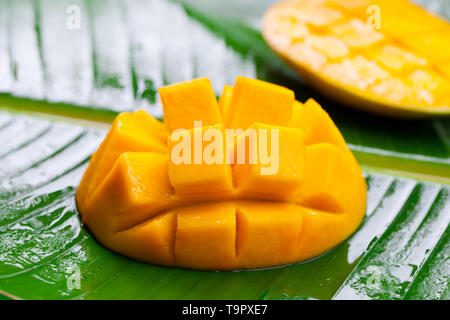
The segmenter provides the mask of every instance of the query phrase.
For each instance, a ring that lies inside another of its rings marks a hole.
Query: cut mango
[[[99,242],[108,248],[129,257],[150,263],[206,270],[233,270],[276,266],[305,260],[321,254],[339,244],[355,231],[365,215],[366,185],[359,166],[341,134],[327,113],[312,99],[302,103],[294,100],[293,91],[261,81],[239,77],[234,87],[226,86],[220,98],[220,111],[228,122],[211,114],[210,110],[219,110],[215,98],[196,102],[190,96],[208,96],[210,83],[203,78],[160,89],[165,97],[166,127],[142,111],[132,114],[126,113],[118,116],[104,141],[92,158],[77,192],[77,202],[84,221]],[[410,75],[417,86],[434,92],[439,73],[430,73]],[[308,23],[318,29],[326,27],[331,14],[325,20],[311,18]],[[327,41],[314,45],[325,50],[333,43]],[[190,108],[186,115],[182,110],[186,104]],[[179,128],[192,123],[192,128]]]
[[[114,233],[105,241],[108,247],[120,253],[142,261],[170,266],[175,264],[174,253],[174,244],[175,240],[174,235],[176,231],[177,221],[177,215],[173,212],[169,212],[159,215],[143,223],[126,230]]]
[[[300,236],[302,230],[303,208],[294,204],[280,203],[245,202],[237,204],[237,236],[236,240],[237,258],[241,265],[252,265],[256,267],[262,267],[285,264],[295,262]],[[277,251],[276,257],[272,254]]]
[[[450,84],[450,76],[439,67],[450,63],[450,23],[427,12],[418,6],[406,0],[350,0],[346,1],[336,0],[311,1],[303,0],[292,0],[276,4],[267,10],[263,23],[263,35],[268,44],[285,62],[291,66],[307,81],[325,94],[348,105],[379,114],[400,117],[422,118],[450,114],[448,103],[448,88]],[[442,74],[442,79],[434,90],[420,89],[418,94],[414,83],[409,80],[409,74],[417,72],[429,72],[436,69]],[[302,32],[292,32],[301,28]],[[315,24],[310,21],[322,21]]]
[[[159,213],[163,210],[169,207],[173,190],[169,182],[168,168],[169,158],[167,154],[157,153],[133,152],[135,153],[125,152],[117,160],[114,166],[96,190],[87,203],[86,218],[86,223],[89,223],[91,217],[96,214],[103,213],[108,215],[112,230],[116,231],[128,228],[144,221]]]
[[[139,111],[132,114],[128,113],[122,113],[115,119],[106,137],[92,157],[90,164],[83,177],[80,183],[77,194],[77,204],[82,212],[86,211],[86,202],[100,184],[112,167],[119,156],[125,152],[167,152],[167,134],[160,122],[149,115],[144,111]]]
[[[159,91],[165,116],[164,122],[169,132],[179,129],[189,129],[194,128],[195,121],[202,121],[203,126],[213,125],[222,123],[217,101],[209,79],[205,78],[200,78],[191,81],[179,83],[160,88]]]
[[[218,204],[210,204],[181,208],[176,211],[178,216],[175,246],[175,257],[177,265],[199,269],[228,269],[237,267],[235,246],[236,232],[236,221],[235,206],[231,203],[222,203]]]
[[[304,171],[304,161],[305,153],[304,140],[305,140],[303,131],[299,129],[267,125],[256,123],[236,139],[233,172],[236,188],[248,197],[252,197],[279,200],[288,200],[290,196],[296,192],[299,187],[303,177]],[[277,188],[272,188],[273,185],[277,185]]]
[[[224,85],[223,91],[219,99],[219,107],[222,117],[222,119],[226,119],[227,115],[229,111],[229,108],[231,101],[233,91],[233,87],[228,85]]]
[[[343,137],[339,130],[329,116],[315,100],[309,99],[304,105],[297,101],[294,105],[294,110],[292,120],[292,126],[302,129],[305,133],[305,145],[311,145],[319,143],[329,143],[334,145],[343,150],[347,150],[347,146]]]
[[[283,87],[258,80],[238,76],[234,87],[230,104],[225,123],[228,128],[239,129],[246,129],[255,122],[259,122],[269,124],[283,126],[289,125],[292,113],[292,106],[295,98],[293,91]]]
[[[298,202],[307,207],[318,209],[322,211],[336,213],[350,212],[359,211],[359,200],[361,196],[359,192],[357,176],[353,174],[352,168],[349,164],[348,157],[335,146],[325,143],[321,143],[306,147],[305,162],[305,175],[300,189],[298,192]],[[347,186],[350,190],[345,190]]]
[[[177,132],[172,134],[169,138],[169,149],[170,153],[169,172],[170,181],[176,192],[180,195],[209,194],[214,193],[219,194],[225,192],[229,192],[233,189],[232,182],[231,166],[226,148],[226,134],[222,125],[216,125],[197,128]]]

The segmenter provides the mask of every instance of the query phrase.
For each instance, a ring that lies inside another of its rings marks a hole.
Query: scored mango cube
[[[169,168],[169,176],[171,184],[178,194],[207,194],[231,191],[233,186],[231,166],[226,148],[226,135],[225,130],[222,125],[215,125],[174,132],[169,138],[169,151],[170,155]]]
[[[114,238],[109,245],[118,252],[146,262],[168,265],[174,265],[174,235],[176,231],[177,217],[174,212],[166,212],[129,229],[116,233]]]
[[[293,91],[283,87],[256,79],[250,79],[242,76],[238,76],[235,83],[227,117],[225,123],[227,128],[240,129],[245,130],[255,122],[260,122],[274,125],[287,126],[290,122],[292,111],[292,106],[295,98]]]
[[[319,143],[329,143],[334,145],[343,150],[347,150],[347,145],[341,133],[325,110],[313,99],[309,99],[303,104],[297,101],[294,105],[294,110],[292,120],[292,126],[303,130],[305,134],[305,145],[311,145]]]
[[[301,129],[267,125],[258,123],[255,123],[244,133],[237,137],[234,150],[234,156],[233,175],[236,187],[241,192],[250,196],[260,197],[263,195],[268,198],[273,199],[287,199],[299,188],[304,172],[304,133]],[[277,185],[277,189],[271,189],[270,185]]]
[[[88,168],[84,174],[77,192],[77,204],[81,211],[85,212],[85,206],[87,201],[111,169],[118,158],[124,152],[167,152],[167,134],[161,122],[152,117],[146,111],[139,111],[134,113],[122,113],[116,117],[106,137],[92,157]]]
[[[205,126],[218,124],[222,122],[216,97],[213,90],[210,80],[206,78],[200,78],[171,85],[160,88],[159,91],[165,116],[164,121],[170,133],[177,129],[189,129],[194,128],[194,121],[202,121],[203,125]]]
[[[168,173],[168,154],[145,152],[125,152],[119,157],[114,166],[92,196],[88,203],[88,210],[87,221],[89,222],[91,217],[99,213],[106,213],[111,217],[113,222],[111,228],[116,231],[124,229],[142,222],[161,212],[163,210],[168,207],[173,190],[169,182]]]
[[[322,210],[327,212],[342,213],[354,208],[353,202],[359,198],[347,190],[356,190],[357,181],[354,173],[345,154],[335,146],[327,143],[321,143],[306,147],[305,158],[305,175],[298,193],[298,202],[305,206]]]
[[[198,205],[174,210],[177,214],[177,226],[175,246],[175,258],[178,265],[204,269],[230,269],[237,267],[235,242],[236,236],[236,210],[234,204],[226,201],[225,203],[209,204]]]
[[[271,202],[267,203],[249,202],[242,202],[237,205],[236,219],[237,223],[236,249],[237,258],[240,264],[245,265],[250,262],[257,267],[279,265],[294,262],[296,253],[302,228],[303,208],[292,204]],[[273,252],[278,252],[277,258],[273,256]]]

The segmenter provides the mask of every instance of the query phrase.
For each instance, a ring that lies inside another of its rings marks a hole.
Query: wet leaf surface
[[[9,108],[0,112],[0,292],[19,298],[56,299],[122,298],[129,299],[308,299],[354,299],[448,299],[450,267],[449,225],[450,205],[448,185],[421,181],[422,177],[445,182],[450,181],[450,120],[398,121],[356,112],[323,97],[308,87],[270,51],[259,33],[260,16],[273,1],[247,0],[243,1],[203,0],[170,1],[154,0],[124,2],[119,1],[45,0],[0,1],[0,106]],[[143,108],[157,116],[161,116],[157,87],[166,84],[202,76],[210,77],[217,95],[225,83],[232,84],[236,75],[255,77],[291,87],[300,101],[315,97],[333,117],[365,170],[369,188],[367,213],[363,225],[350,239],[333,250],[311,261],[273,269],[229,272],[204,272],[150,265],[128,259],[103,248],[82,225],[74,204],[75,190],[92,154],[104,137],[105,129],[13,113],[10,108],[61,114],[72,117],[108,121],[118,112]],[[449,2],[442,0],[417,0],[423,5],[445,17],[450,18]],[[81,11],[80,29],[67,28],[68,5],[77,5]],[[416,180],[378,173],[385,172],[417,177]],[[81,288],[73,288],[73,281],[79,275]]]
[[[450,205],[449,188],[442,185],[377,174],[367,174],[366,179],[369,187],[367,213],[364,223],[350,239],[324,255],[307,262],[272,269],[229,272],[206,272],[150,265],[128,259],[103,248],[82,225],[74,203],[74,194],[89,157],[103,138],[105,131],[62,122],[49,121],[21,115],[0,113],[0,121],[14,127],[26,122],[28,129],[22,138],[29,143],[12,145],[8,156],[0,158],[0,169],[7,164],[10,170],[1,173],[0,210],[0,290],[20,298],[64,298],[187,299],[296,299],[307,297],[320,299],[341,298],[444,298],[448,295],[449,259],[448,234]],[[79,274],[81,288],[72,288],[69,281]],[[0,133],[0,143],[7,142],[10,133],[4,128]],[[27,150],[34,156],[24,161],[23,150]],[[54,131],[63,133],[55,140]],[[47,134],[41,133],[45,127]]]

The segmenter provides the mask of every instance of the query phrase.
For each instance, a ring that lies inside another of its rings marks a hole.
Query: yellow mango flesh
[[[235,145],[233,173],[236,188],[243,194],[249,197],[287,201],[291,195],[294,194],[299,187],[304,174],[305,140],[302,129],[275,126],[256,123],[249,127],[247,131],[238,137]],[[245,150],[245,157],[238,153],[241,150]],[[276,142],[278,146],[273,148],[272,142]],[[275,150],[279,150],[278,156],[275,156]],[[275,184],[278,188],[272,188]]]
[[[238,76],[234,86],[228,111],[224,120],[227,128],[238,129],[246,129],[255,122],[259,122],[269,124],[283,126],[288,126],[292,115],[292,106],[295,98],[293,92],[286,88],[268,83],[260,80],[247,78]]]
[[[308,169],[305,174],[300,190],[298,192],[298,203],[308,207],[319,209],[326,212],[339,213],[354,211],[354,205],[361,196],[358,192],[354,193],[344,189],[344,185],[353,191],[359,191],[357,186],[358,182],[356,176],[352,174],[352,169],[346,157],[336,146],[325,143],[321,143],[306,147],[305,165]]]
[[[245,202],[238,205],[236,213],[237,223],[236,252],[238,263],[243,266],[248,265],[252,265],[255,267],[261,267],[291,263],[297,261],[299,253],[299,242],[302,229],[302,224],[304,209],[294,204],[282,203]]]
[[[209,79],[205,78],[199,78],[191,81],[174,84],[160,88],[159,92],[163,106],[164,116],[165,114],[164,122],[168,131],[171,132],[176,129],[190,129],[194,127],[194,121],[202,121],[202,126],[214,125],[222,122],[217,101]]]
[[[303,103],[291,99],[292,91],[269,83],[242,78],[235,83],[242,88],[225,87],[220,109],[226,119],[231,119],[243,127],[232,128],[217,117],[212,121],[210,112],[199,109],[190,121],[215,122],[202,127],[178,128],[164,125],[143,112],[119,115],[104,141],[92,158],[77,192],[77,201],[83,220],[99,241],[110,249],[132,258],[151,263],[207,270],[229,270],[267,267],[302,261],[318,255],[336,246],[354,232],[364,218],[366,195],[366,185],[359,166],[334,123],[318,103],[311,99]],[[261,121],[260,114],[273,112],[278,103],[289,116],[282,115],[275,119]],[[426,75],[419,74],[412,80],[425,89],[430,89]],[[182,105],[173,104],[173,98],[164,109],[173,114],[181,114]],[[194,81],[176,85],[183,93]],[[321,28],[324,22],[320,20],[310,20],[316,28]],[[267,104],[259,104],[261,96],[266,98]]]
[[[109,172],[120,155],[125,152],[167,152],[167,135],[161,123],[149,115],[144,111],[138,111],[132,114],[128,113],[123,113],[116,117],[112,125],[110,130],[98,149],[92,156],[89,166],[84,174],[79,186],[77,193],[77,205],[83,214],[86,210],[86,202]]]
[[[129,228],[150,218],[169,207],[171,202],[173,202],[173,189],[169,181],[168,169],[169,163],[169,155],[161,153],[133,152],[125,152],[119,157],[111,170],[96,190],[87,203],[86,218],[86,224],[90,223],[90,218],[99,214],[108,214],[110,227],[114,231],[122,230]]]
[[[220,203],[218,204],[206,204],[197,206],[180,208],[176,211],[178,215],[175,245],[175,257],[177,265],[199,269],[225,269],[236,268],[235,240],[236,236],[236,223],[235,208],[232,203]]]
[[[347,149],[345,141],[342,135],[331,119],[328,115],[315,100],[309,99],[303,104],[297,101],[294,104],[294,109],[291,126],[304,129],[305,135],[305,144],[309,145],[326,142],[335,145],[343,150]]]
[[[169,170],[170,183],[174,188],[178,195],[206,194],[227,192],[232,190],[233,187],[231,169],[226,148],[226,135],[222,125],[209,126],[180,131],[171,135],[168,142],[170,155]]]
[[[174,254],[174,235],[176,231],[177,221],[177,215],[173,212],[168,212],[159,215],[143,223],[126,230],[110,234],[102,241],[108,248],[135,259],[151,263],[161,264],[170,266],[175,265]],[[98,234],[102,234],[102,231],[98,231]]]
[[[233,87],[228,85],[224,85],[223,91],[218,101],[220,113],[221,113],[222,119],[226,119],[227,115],[229,111],[229,108],[231,101],[233,91]]]
[[[450,114],[450,106],[448,97],[450,93],[450,75],[439,66],[450,64],[450,23],[435,16],[407,0],[350,0],[346,1],[334,0],[313,1],[303,0],[280,2],[267,10],[263,24],[263,36],[271,48],[306,80],[324,93],[353,107],[384,115],[419,118]],[[411,78],[418,73],[433,74],[435,70],[439,72],[427,81],[428,89],[419,88]],[[313,21],[321,21],[320,28]]]

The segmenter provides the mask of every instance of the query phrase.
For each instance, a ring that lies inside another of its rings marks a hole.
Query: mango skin
[[[278,3],[267,10],[264,17],[262,34],[267,43],[278,56],[301,75],[309,84],[331,98],[342,102],[346,105],[380,115],[402,118],[425,118],[450,115],[450,77],[441,66],[450,63],[450,24],[405,0],[394,1],[386,0],[350,0],[346,1],[330,0],[319,1],[295,0]],[[380,29],[374,29],[366,25],[368,17],[367,10],[369,6],[377,6],[381,11]],[[418,70],[427,73],[429,78],[425,81],[415,81],[411,75]]]
[[[230,270],[269,267],[304,261],[330,250],[351,235],[363,221],[366,204],[366,185],[359,166],[341,134],[331,119],[318,103],[311,99],[303,103],[294,100],[288,109],[291,115],[278,124],[252,122],[247,129],[278,129],[280,138],[279,161],[280,170],[276,175],[260,176],[261,164],[245,165],[234,162],[205,168],[206,164],[183,164],[176,167],[170,154],[176,145],[176,134],[204,132],[211,127],[224,133],[223,110],[232,110],[226,103],[244,104],[234,96],[235,87],[225,88],[227,97],[222,102],[218,123],[172,133],[166,123],[174,123],[182,105],[170,104],[175,111],[166,116],[165,126],[142,111],[119,115],[107,136],[92,159],[77,191],[77,205],[84,222],[95,236],[105,247],[131,258],[155,264],[205,270]],[[257,86],[253,92],[259,96],[262,89],[265,96],[275,95],[267,101],[276,101],[280,96],[280,87],[247,79],[239,79],[247,86]],[[194,99],[208,98],[210,91],[205,81],[201,81],[202,90],[195,89]],[[190,83],[171,86],[171,92],[175,97],[178,89],[183,92],[183,105],[189,97],[185,92]],[[190,115],[206,113],[214,103],[191,110]],[[252,96],[247,91],[243,110],[252,110]],[[289,89],[282,88],[281,95],[290,100]],[[238,135],[231,146],[235,152],[236,143],[243,137]],[[251,121],[247,114],[242,120],[246,127]],[[224,162],[231,149],[224,149]]]

